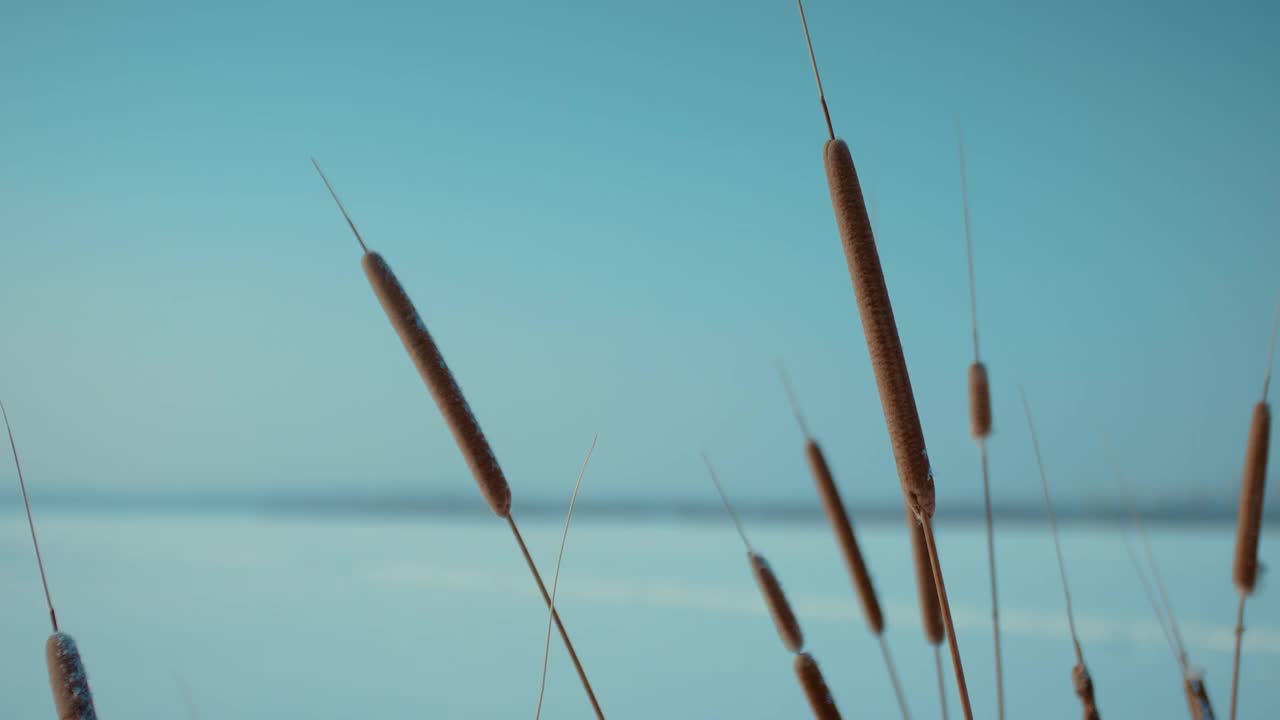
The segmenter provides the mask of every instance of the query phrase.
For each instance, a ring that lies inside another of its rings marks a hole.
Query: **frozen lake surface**
[[[506,525],[499,520],[442,520],[62,511],[37,516],[59,619],[80,644],[103,720],[421,717],[426,718],[533,718],[546,616]],[[583,518],[572,528],[558,602],[607,715],[612,718],[804,718],[808,709],[751,577],[739,540],[729,524],[624,523]],[[1174,662],[1131,567],[1117,528],[1078,526],[1064,528],[1063,541],[1082,640],[1103,713],[1113,718],[1187,717]],[[827,528],[747,523],[752,541],[774,566],[795,605],[810,645],[846,718],[892,718],[898,715],[877,645],[865,625]],[[1011,525],[998,533],[1009,717],[1079,718],[1069,676],[1073,659],[1050,537],[1042,527]],[[1153,528],[1153,539],[1194,663],[1203,667],[1219,717],[1227,713],[1236,596],[1230,582],[1231,528]],[[49,628],[22,511],[0,511],[0,716],[24,720],[54,717],[42,651]],[[916,719],[939,716],[932,651],[921,635],[905,529],[895,525],[868,525],[858,530],[887,615],[889,640]],[[995,716],[984,531],[942,523],[937,531],[976,716]],[[1268,718],[1280,697],[1280,597],[1264,583],[1248,605],[1241,718]],[[563,650],[554,637],[545,718],[556,720],[593,717]],[[528,523],[524,533],[549,582],[560,527]],[[952,717],[960,717],[953,681],[948,674]],[[187,710],[182,687],[189,688],[195,714]],[[1261,543],[1264,561],[1274,541],[1270,535]]]

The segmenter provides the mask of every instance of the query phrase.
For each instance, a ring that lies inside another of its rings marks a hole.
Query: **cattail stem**
[[[11,425],[2,401],[0,401],[0,413],[3,417],[14,460],[31,539],[53,631],[56,635],[59,631],[58,620],[52,599],[43,562],[24,477]]]
[[[948,704],[942,660],[941,649],[941,645],[934,645],[935,667],[940,701],[941,715],[942,720],[947,720],[949,716]]]
[[[930,517],[920,516],[919,521],[922,527],[939,601],[943,615],[947,640],[961,701],[963,714],[966,720],[974,720],[953,621],[949,605],[945,583],[942,573]]]
[[[1245,602],[1247,597],[1247,593],[1241,592],[1239,596],[1235,634],[1235,640],[1233,658],[1233,665],[1230,706],[1230,720],[1235,720],[1237,712],[1237,702],[1242,644],[1244,629],[1244,620]]]
[[[883,633],[877,635],[878,641],[899,707],[904,720],[909,720],[910,716],[908,710],[905,694],[898,676],[887,642]]]
[[[604,720],[604,716],[584,669],[571,640],[563,624],[533,559],[515,522],[514,517],[508,514],[506,519],[548,609],[564,644],[589,700],[596,717],[600,720]]]
[[[992,612],[997,714],[998,720],[1004,720],[1004,699],[1002,654],[995,551],[994,541],[993,516],[990,491],[988,455],[986,440],[981,438],[979,442],[981,459],[988,556],[990,591],[992,602]]]

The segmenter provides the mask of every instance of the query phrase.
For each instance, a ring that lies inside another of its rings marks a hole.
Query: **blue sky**
[[[593,431],[602,433],[585,497],[714,500],[696,454],[706,447],[734,495],[761,501],[810,498],[798,433],[772,368],[785,358],[812,424],[852,502],[890,501],[899,491],[822,172],[824,130],[794,5],[786,1],[343,4],[225,2],[199,11],[162,3],[76,7],[14,3],[0,32],[3,152],[0,177],[0,380],[35,492],[450,492],[477,496],[451,439],[362,277],[357,247],[307,160],[320,159],[367,239],[395,268],[437,338],[521,497],[566,498]],[[849,141],[862,173],[936,472],[941,507],[978,498],[977,453],[967,437],[964,373],[971,360],[956,142],[957,125],[966,137],[983,348],[995,388],[994,486],[1000,500],[1034,499],[1038,490],[1015,386],[1025,383],[1036,410],[1054,491],[1065,499],[1108,492],[1100,432],[1111,432],[1142,495],[1235,501],[1248,414],[1260,391],[1268,326],[1280,282],[1279,10],[1271,3],[896,3],[812,2],[807,10],[837,132]]]

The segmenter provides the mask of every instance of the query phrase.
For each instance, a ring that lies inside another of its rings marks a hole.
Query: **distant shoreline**
[[[187,512],[221,512],[299,516],[353,516],[465,518],[490,516],[487,506],[477,497],[448,495],[288,495],[266,496],[234,495],[169,495],[86,494],[42,496],[35,493],[32,505],[45,510]],[[724,510],[719,504],[676,500],[582,500],[577,504],[576,518],[676,521],[691,523],[722,522]],[[1202,503],[1180,502],[1140,507],[1144,523],[1179,526],[1232,526],[1236,521],[1235,506],[1206,506]],[[811,525],[825,522],[820,506],[814,502],[738,502],[738,512],[761,523]],[[1079,524],[1127,524],[1128,512],[1120,502],[1055,503],[1055,511],[1060,522]],[[998,503],[994,510],[997,522],[1037,525],[1045,521],[1045,509],[1040,503]],[[902,505],[879,502],[849,506],[856,522],[882,524],[903,522]],[[985,513],[980,503],[950,504],[941,508],[935,517],[940,524],[982,523]],[[517,501],[513,509],[521,519],[563,518],[563,505],[534,499]],[[0,509],[13,510],[21,507],[17,497],[0,497]],[[1280,510],[1266,512],[1267,522],[1280,521]]]

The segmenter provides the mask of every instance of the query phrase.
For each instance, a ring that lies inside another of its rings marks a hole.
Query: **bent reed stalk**
[[[603,720],[604,715],[571,640],[511,513],[511,490],[496,458],[454,377],[415,307],[389,266],[378,253],[369,250],[338,196],[314,157],[312,162],[363,250],[362,266],[376,296],[444,418],[486,501],[495,514],[506,520],[564,643],[597,718]]]
[[[935,503],[934,482],[908,372],[874,237],[854,164],[847,144],[835,136],[801,0],[796,0],[829,136],[824,148],[824,164],[834,212],[850,275],[904,497],[909,510],[921,525],[925,534],[939,602],[942,608],[952,662],[965,719],[973,718],[962,660],[947,599],[945,584],[931,524]]]

